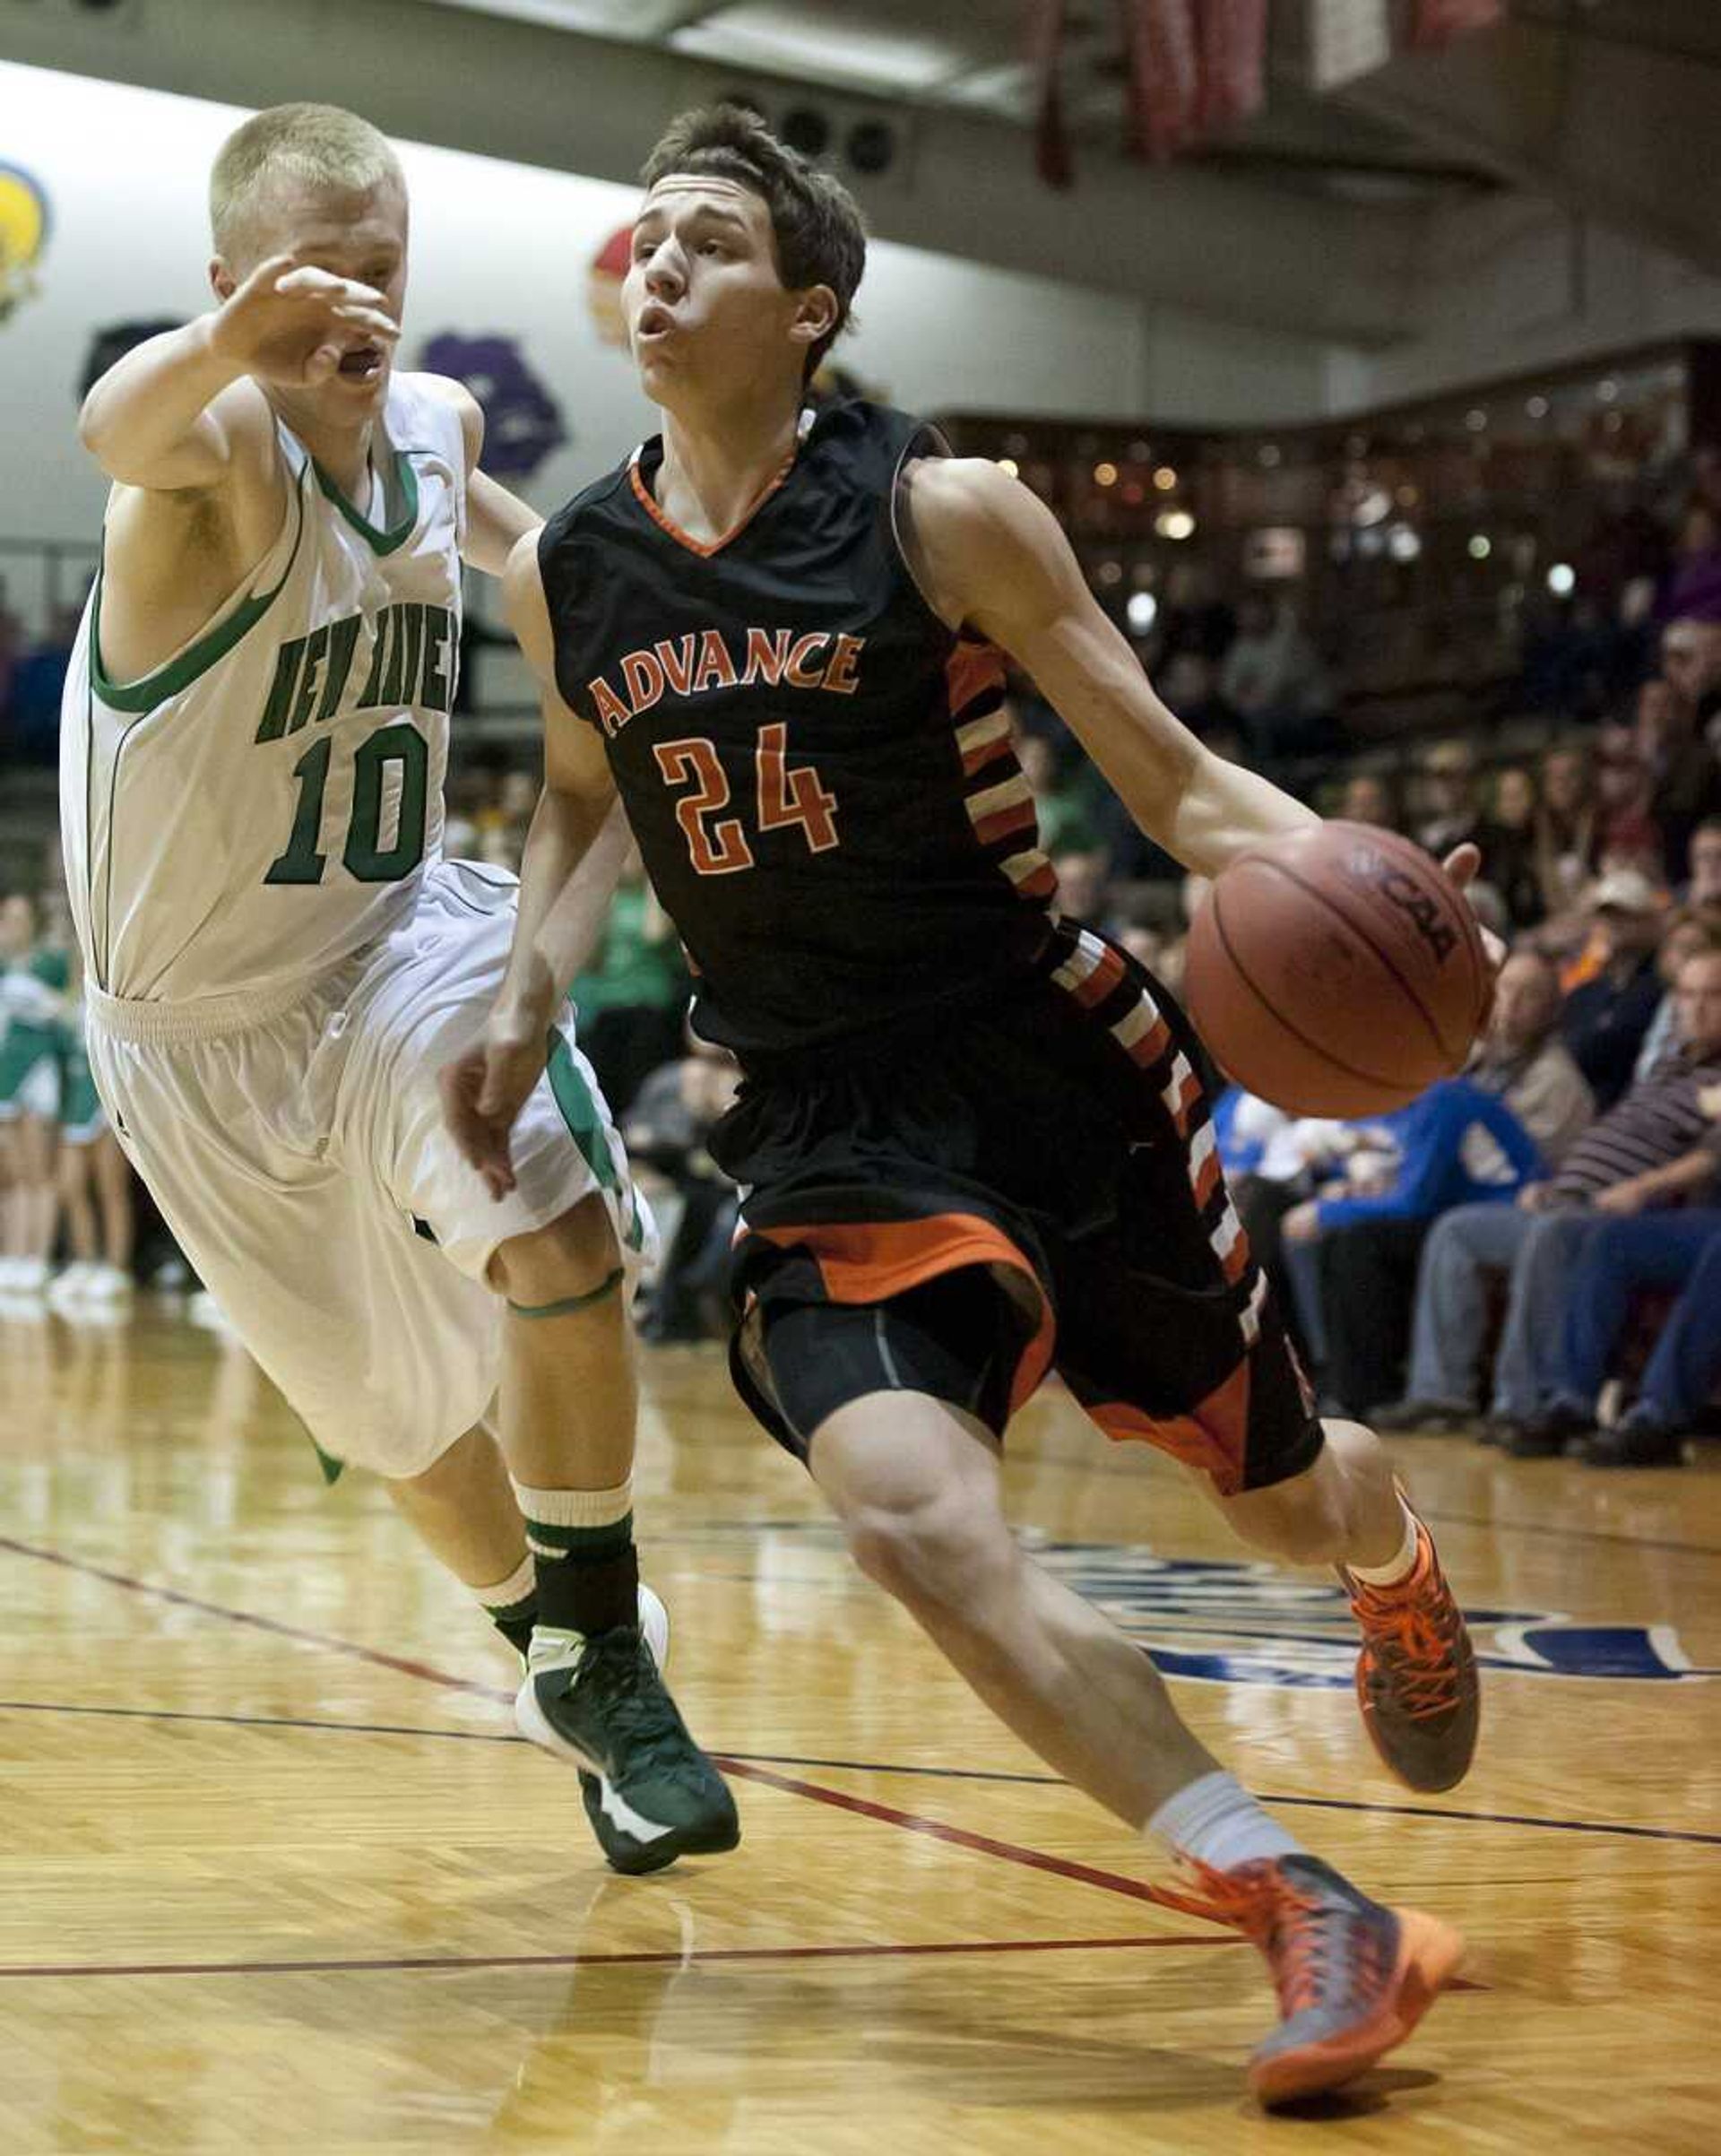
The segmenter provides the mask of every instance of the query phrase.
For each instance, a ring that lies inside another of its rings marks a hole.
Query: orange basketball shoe
[[[1155,1900],[1241,1931],[1263,1953],[1272,1972],[1282,2016],[1278,2028],[1252,2052],[1247,2074],[1250,2090],[1267,2108],[1336,2088],[1355,2078],[1406,2039],[1455,1972],[1465,1944],[1457,1930],[1423,1912],[1379,1905],[1318,1858],[1298,1854],[1218,1871],[1189,1859],[1200,1891],[1188,1895],[1156,1888]]]
[[[1365,1727],[1382,1762],[1402,1781],[1418,1792],[1432,1793],[1453,1788],[1466,1774],[1475,1750],[1479,1720],[1479,1683],[1475,1657],[1465,1620],[1444,1578],[1427,1528],[1416,1519],[1417,1557],[1405,1579],[1384,1587],[1358,1580],[1341,1567],[1339,1572],[1364,1637],[1356,1667],[1356,1688]]]

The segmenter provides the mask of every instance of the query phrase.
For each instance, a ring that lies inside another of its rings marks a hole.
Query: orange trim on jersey
[[[964,777],[971,777],[990,766],[1007,758],[1015,762],[1015,752],[1007,732],[963,754],[963,769]]]
[[[1144,1069],[1149,1069],[1162,1060],[1172,1044],[1172,1037],[1169,1026],[1162,1017],[1128,1051],[1134,1061]]]
[[[1033,800],[1011,805],[974,821],[975,833],[982,844],[991,845],[1020,832],[1037,830],[1036,810]]]
[[[945,671],[948,710],[956,719],[990,689],[1001,692],[1006,683],[1003,667],[998,650],[989,643],[959,640],[947,660]]]
[[[951,1212],[912,1221],[827,1223],[756,1227],[742,1224],[741,1235],[755,1235],[779,1247],[806,1249],[817,1263],[826,1294],[833,1302],[846,1304],[879,1303],[942,1275],[972,1265],[1002,1266],[1032,1284],[1040,1312],[1038,1329],[1018,1359],[1009,1394],[1009,1411],[1013,1416],[1038,1388],[1050,1366],[1055,1338],[1055,1319],[1044,1289],[1028,1258],[999,1228],[980,1217]]]
[[[1219,1182],[1223,1170],[1216,1149],[1208,1154],[1192,1180],[1192,1187],[1198,1208],[1204,1208]],[[1240,1239],[1247,1249],[1247,1235]]]
[[[1066,991],[1084,1009],[1092,1010],[1107,999],[1123,983],[1127,969],[1123,957],[1107,943],[1103,955],[1088,974]]]
[[[1203,1399],[1190,1415],[1156,1418],[1128,1402],[1083,1403],[1086,1415],[1112,1442],[1145,1442],[1210,1476],[1221,1495],[1233,1494],[1241,1488],[1245,1470],[1251,1368],[1246,1357],[1223,1383]]]
[[[663,511],[643,480],[636,459],[630,466],[629,473],[635,496],[662,531],[677,543],[702,558],[714,556],[739,537],[788,477],[795,463],[799,449],[791,451],[778,472],[731,529],[713,541],[705,543],[688,535]]]

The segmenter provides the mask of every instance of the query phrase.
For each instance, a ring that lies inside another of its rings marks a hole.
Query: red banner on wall
[[[1204,128],[1227,125],[1245,119],[1259,109],[1264,98],[1264,64],[1267,15],[1267,0],[1201,0],[1197,9],[1200,81],[1198,117]]]
[[[1040,178],[1049,186],[1060,189],[1071,186],[1074,176],[1063,111],[1060,74],[1061,52],[1065,29],[1066,0],[1039,0],[1032,22],[1032,56],[1039,87],[1036,135],[1036,164]]]
[[[1498,25],[1505,19],[1502,0],[1416,0],[1412,30],[1412,42],[1419,47],[1437,47],[1445,45],[1460,36]]]
[[[1167,161],[1187,143],[1195,130],[1200,91],[1200,58],[1191,0],[1120,0],[1129,65],[1129,115],[1130,144],[1136,155],[1158,162]]]

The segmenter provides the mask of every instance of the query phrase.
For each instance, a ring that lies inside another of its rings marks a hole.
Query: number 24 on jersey
[[[656,744],[653,751],[660,771],[669,785],[692,787],[676,804],[677,819],[687,840],[693,867],[701,875],[724,875],[753,868],[756,861],[740,816],[723,816],[732,799],[730,783],[710,739],[694,738]],[[756,750],[757,829],[762,833],[795,827],[802,828],[809,852],[822,853],[838,845],[836,796],[824,788],[814,766],[787,765],[787,723],[776,722],[760,727]]]

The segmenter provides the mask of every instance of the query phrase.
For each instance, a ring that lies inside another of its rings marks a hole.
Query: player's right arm
[[[632,840],[599,736],[564,701],[556,680],[553,633],[544,596],[535,531],[523,535],[513,549],[503,580],[504,610],[539,683],[544,726],[545,779],[523,853],[517,920],[507,969],[480,1043],[446,1067],[440,1077],[445,1118],[461,1150],[498,1199],[513,1187],[508,1133],[545,1066],[549,1036],[570,983],[596,946]]]
[[[195,636],[271,547],[288,509],[288,481],[265,386],[314,386],[334,373],[345,351],[361,342],[396,342],[399,332],[376,291],[285,255],[261,264],[219,307],[178,329],[149,340],[123,357],[91,390],[80,416],[79,438],[115,483],[104,528],[100,658],[111,677],[130,681],[151,672]]]
[[[272,447],[273,431],[263,385],[315,386],[334,375],[346,348],[372,335],[392,345],[400,335],[379,292],[281,255],[260,264],[220,307],[176,330],[151,338],[122,357],[92,387],[79,415],[82,443],[116,483],[156,492],[218,489],[261,437]]]

